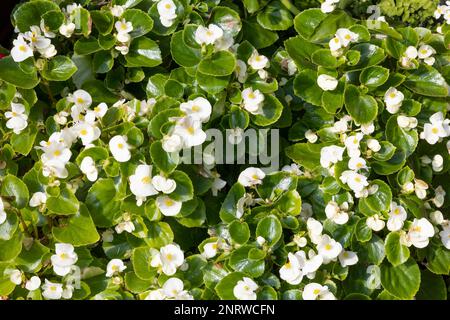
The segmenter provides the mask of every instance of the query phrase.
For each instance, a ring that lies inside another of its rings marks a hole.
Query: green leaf
[[[428,270],[424,269],[425,270],[421,270],[421,282],[419,290],[415,297],[418,300],[447,300],[447,289],[446,284],[442,276],[434,274]]]
[[[234,269],[235,271],[242,272],[246,274],[252,278],[256,278],[260,276],[264,273],[265,268],[265,264],[264,260],[254,260],[249,257],[250,252],[254,247],[249,245],[245,245],[237,249],[232,252],[229,261],[230,267]]]
[[[389,141],[400,150],[404,151],[407,157],[413,153],[417,146],[419,138],[416,130],[407,130],[399,126],[397,122],[397,116],[393,114],[389,119],[386,124],[386,130],[385,132],[387,140]]]
[[[7,214],[6,220],[1,224],[0,225],[0,240],[10,240],[14,235],[17,229],[19,224],[19,220],[16,214],[14,213],[10,213],[12,214]]]
[[[317,72],[309,69],[304,70],[300,71],[294,80],[294,93],[298,96],[305,100],[305,101],[317,106],[321,106],[322,102],[322,96],[323,90],[318,86],[317,81],[317,76],[318,78]]]
[[[276,122],[281,116],[283,110],[283,106],[279,100],[275,96],[271,95],[266,95],[261,109],[261,114],[251,115],[252,122],[259,126],[267,126]]]
[[[231,222],[236,219],[237,209],[237,204],[240,198],[242,198],[245,194],[245,188],[239,183],[235,183],[231,188],[228,193],[221,205],[220,213],[220,217],[222,221],[227,222]]]
[[[27,187],[25,183],[21,180],[15,176],[9,174],[3,179],[0,191],[0,196],[8,196],[13,197],[13,201],[14,207],[18,209],[22,209],[28,205],[29,197],[29,192]]]
[[[350,68],[350,69],[354,70],[358,70],[366,68],[371,66],[376,65],[383,61],[386,57],[383,49],[373,44],[367,43],[362,43],[354,45],[351,49],[360,52],[360,58],[358,63]]]
[[[3,261],[9,261],[17,257],[20,253],[22,249],[22,241],[24,237],[22,233],[20,232],[16,232],[13,237],[8,240],[1,240],[0,238],[0,262]]]
[[[198,67],[199,72],[207,75],[216,76],[226,76],[231,74],[235,70],[236,64],[236,60],[233,54],[227,51],[219,51],[208,57],[202,60]]]
[[[247,223],[245,222],[241,222],[237,220],[235,220],[230,223],[229,228],[230,235],[233,241],[239,244],[245,244],[248,240],[250,236],[250,231]]]
[[[196,77],[200,87],[204,90],[210,94],[217,94],[222,91],[229,85],[230,77],[230,76],[217,77],[205,74],[202,73],[198,71],[196,74]]]
[[[176,184],[176,189],[169,196],[175,200],[184,202],[185,201],[191,200],[193,197],[194,191],[191,179],[189,177],[187,174],[181,171],[175,170],[175,171],[171,173],[169,177],[174,180],[175,180]]]
[[[312,43],[306,40],[300,36],[296,36],[288,39],[284,43],[286,50],[291,58],[293,59],[295,63],[299,66],[306,64],[306,62],[311,61],[313,53],[318,50],[322,50],[320,46]]]
[[[20,68],[19,64],[15,62],[11,57],[5,57],[0,60],[0,79],[4,81],[20,88],[28,89],[32,89],[39,83],[39,79],[35,68],[28,73],[24,71]]]
[[[133,30],[129,33],[132,38],[137,38],[146,34],[152,30],[153,26],[153,20],[148,14],[143,11],[139,9],[127,9],[120,18],[124,19],[128,22],[132,22]]]
[[[101,227],[109,227],[114,225],[121,214],[120,209],[120,203],[115,198],[117,192],[113,179],[98,179],[89,190],[85,203],[92,215],[93,220],[96,226]]]
[[[47,12],[42,15],[42,20],[43,18],[44,22],[45,27],[51,29],[49,30],[57,31],[64,21],[64,15],[59,9],[57,10],[51,10]]]
[[[70,58],[65,56],[56,56],[49,60],[42,71],[41,70],[41,74],[46,80],[55,81],[65,81],[69,79],[77,70],[76,66]]]
[[[409,249],[405,245],[401,244],[400,235],[398,232],[392,232],[387,235],[385,242],[385,246],[386,256],[388,260],[394,267],[399,265],[405,262],[409,259],[410,254]]]
[[[161,52],[156,42],[148,38],[141,37],[133,40],[130,45],[129,52],[125,57],[128,67],[154,67],[162,63]]]
[[[111,13],[110,11],[106,10],[91,10],[90,13],[92,20],[92,21],[99,32],[100,34],[105,35],[110,34],[112,31],[114,24],[114,17]]]
[[[420,64],[419,68],[412,71],[408,74],[405,80],[404,85],[409,89],[418,94],[426,96],[439,97],[447,97],[449,93],[448,90],[448,85],[445,80],[443,76],[434,68],[428,65]]]
[[[90,34],[91,30],[91,20],[90,13],[87,9],[80,7],[78,7],[73,10],[72,14],[75,18],[73,22],[75,23],[75,33],[77,34],[81,34],[85,37],[86,37]]]
[[[172,243],[174,238],[174,234],[169,224],[165,222],[145,222],[148,229],[148,236],[145,240],[148,246],[154,248],[159,248]]]
[[[81,38],[75,42],[74,47],[74,52],[78,55],[89,55],[95,52],[102,50],[102,48],[99,44],[97,38],[90,36],[92,37],[85,38]]]
[[[114,64],[114,59],[110,51],[99,51],[94,54],[92,62],[93,70],[96,73],[106,73],[111,70]]]
[[[318,65],[322,66],[326,68],[334,68],[338,67],[339,64],[337,58],[332,55],[330,50],[328,49],[319,49],[314,52],[311,57],[312,62]]]
[[[283,230],[280,222],[278,218],[273,215],[265,217],[259,221],[256,230],[256,237],[260,236],[264,238],[269,245],[273,245],[278,242],[282,235]]]
[[[50,252],[49,248],[41,244],[38,240],[34,240],[30,247],[23,247],[19,255],[15,260],[16,264],[19,266],[22,271],[27,272],[32,272],[30,273],[38,272],[42,268],[45,257]]]
[[[66,187],[62,187],[60,191],[58,196],[52,196],[47,199],[46,206],[53,214],[60,215],[70,215],[75,214],[79,211],[80,205],[78,200],[71,190]]]
[[[258,23],[264,28],[270,30],[278,31],[279,30],[287,30],[293,25],[293,21],[291,13],[278,1],[273,1],[266,6],[263,10],[258,13],[257,18]]]
[[[378,187],[376,192],[364,198],[361,198],[359,202],[359,210],[364,214],[370,216],[375,214],[386,213],[390,210],[390,204],[392,200],[392,192],[390,187],[384,181],[376,179],[371,182],[371,186],[376,186]]]
[[[394,266],[389,263],[382,264],[381,269],[381,282],[383,287],[391,294],[401,299],[406,299],[408,300],[413,298],[419,289],[421,280],[420,271],[418,265],[413,259],[409,259],[404,263],[398,266]]]
[[[135,248],[132,253],[131,260],[135,274],[141,279],[146,280],[153,280],[156,274],[156,269],[151,267],[150,264],[152,257],[152,249],[147,247],[142,247],[138,248]]]
[[[237,300],[237,299],[234,295],[233,290],[236,285],[238,281],[242,280],[245,275],[243,273],[239,272],[232,272],[227,275],[221,279],[218,283],[215,288],[215,290],[220,298],[224,300]]]
[[[201,60],[202,55],[201,54],[201,50],[187,45],[183,38],[183,31],[178,31],[172,35],[170,44],[171,54],[174,61],[181,66],[188,67],[192,67],[197,65]]]
[[[389,76],[389,70],[386,68],[379,66],[374,66],[363,70],[360,75],[360,82],[366,86],[371,87],[376,87],[380,86],[386,82],[388,80]]]
[[[17,27],[23,33],[29,31],[30,27],[34,25],[40,26],[41,17],[46,13],[53,10],[60,11],[59,6],[55,3],[51,1],[43,0],[38,0],[24,3],[18,7],[16,11],[12,14]]]
[[[52,232],[53,235],[56,240],[62,243],[69,243],[75,246],[83,246],[95,243],[101,239],[96,229],[96,225],[94,223],[88,210],[83,203],[80,207],[79,212],[71,216],[65,221],[59,223],[61,224],[57,227],[53,227]]]
[[[240,16],[238,12],[227,6],[215,6],[211,13],[210,22],[217,25],[227,33],[234,37],[238,34],[242,27]]]
[[[345,90],[344,96],[345,104],[346,109],[355,121],[361,124],[369,123],[373,121],[376,117],[378,113],[378,106],[376,100],[372,96],[362,93],[359,88],[353,85],[348,84]]]
[[[297,143],[286,148],[285,151],[287,156],[309,170],[313,170],[320,165],[320,154],[321,148],[326,145],[319,144],[301,143]]]
[[[23,155],[28,155],[32,149],[38,132],[37,128],[33,125],[29,123],[28,127],[19,134],[13,134],[11,137],[11,146],[13,147],[14,151]]]
[[[256,21],[256,19],[252,19],[250,20],[243,20],[243,32],[244,38],[252,44],[256,49],[260,49],[265,48],[271,45],[277,41],[279,37],[277,33],[269,30],[267,30],[260,26]]]
[[[156,141],[151,144],[150,150],[150,154],[152,159],[153,164],[160,170],[168,174],[174,171],[177,166],[179,162],[179,157],[178,153],[168,153],[162,149],[162,141]]]

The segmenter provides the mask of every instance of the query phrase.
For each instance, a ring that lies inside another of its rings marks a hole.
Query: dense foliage
[[[387,18],[368,15],[370,20],[359,20],[356,7],[337,0],[316,1],[260,0],[159,0],[65,1],[33,0],[19,4],[11,15],[16,31],[10,52],[0,59],[0,297],[12,299],[446,299],[449,288],[450,254],[450,127],[448,94],[450,77],[450,6],[430,1],[405,1],[401,3],[433,4],[431,28],[411,27],[396,19],[394,29]],[[209,144],[208,129],[231,133],[236,141],[249,129],[279,129],[280,169],[270,172],[265,164],[222,164],[207,147],[200,152],[204,162],[189,165],[180,155]],[[390,13],[394,1],[382,1]]]

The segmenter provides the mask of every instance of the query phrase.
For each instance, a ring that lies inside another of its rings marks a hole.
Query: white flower
[[[174,200],[167,196],[158,196],[156,200],[156,204],[161,213],[165,216],[176,216],[180,211],[182,206],[182,202]]]
[[[363,133],[357,133],[354,135],[352,135],[346,138],[344,143],[347,149],[347,152],[350,157],[359,157],[360,154],[359,145],[363,137]]]
[[[247,168],[241,172],[238,178],[238,182],[245,187],[255,186],[253,185],[261,184],[265,176],[265,174],[261,169],[253,167],[248,167],[250,168]]]
[[[119,34],[128,33],[132,31],[133,29],[133,27],[131,22],[127,22],[125,19],[121,19],[123,20],[120,20],[115,23],[115,27],[118,33]]]
[[[115,5],[111,7],[110,10],[113,16],[118,17],[119,17],[123,14],[125,10],[125,6],[117,5]]]
[[[447,222],[447,224],[443,225],[443,229],[439,234],[442,242],[445,247],[446,248],[450,250],[450,226]]]
[[[294,234],[293,241],[294,243],[301,248],[305,247],[306,246],[308,242],[306,238],[301,236],[297,234],[295,236]]]
[[[303,274],[301,270],[303,266],[297,256],[291,253],[288,253],[288,262],[281,267],[279,273],[280,271],[280,278],[284,280],[290,284],[295,285],[299,284],[302,280],[303,278]]]
[[[341,206],[339,206],[336,202],[332,201],[328,202],[328,203],[325,208],[325,212],[328,219],[329,219],[335,223],[341,225],[345,224],[348,220],[349,219],[348,210],[348,203],[346,202]]]
[[[151,176],[152,169],[152,165],[147,165],[141,164],[136,167],[134,174],[129,177],[130,183],[130,189],[132,193],[136,196],[138,206],[140,206],[147,197],[157,194],[158,192],[154,187],[152,183],[152,174]]]
[[[418,51],[417,51],[416,47],[412,46],[408,46],[404,53],[405,56],[409,59],[416,59],[418,55]]]
[[[71,270],[72,266],[77,262],[78,258],[77,254],[75,253],[74,248],[71,244],[57,243],[55,246],[55,254],[51,256],[51,260],[53,267],[54,272],[58,275],[63,276],[67,275]]]
[[[115,231],[119,234],[123,233],[125,231],[129,233],[132,233],[135,229],[134,223],[132,221],[131,222],[129,217],[128,217],[122,221],[115,226]]]
[[[321,223],[313,218],[308,218],[307,221],[307,226],[308,234],[311,240],[314,244],[318,244],[322,239],[322,235],[323,227]],[[303,212],[303,207],[302,210]]]
[[[71,299],[73,295],[73,292],[75,288],[71,285],[70,284],[66,284],[65,288],[63,290],[62,294],[62,298],[67,299]]]
[[[420,138],[426,140],[430,144],[435,144],[442,138],[446,137],[450,135],[447,128],[448,124],[447,120],[444,120],[444,116],[442,112],[438,112],[433,114],[430,118],[430,123],[425,123],[423,132],[420,133]]]
[[[399,206],[396,202],[392,202],[390,207],[389,218],[387,222],[387,229],[390,231],[396,231],[400,230],[403,226],[405,219],[406,221],[407,215],[406,211],[400,204]]]
[[[161,248],[152,258],[150,264],[153,267],[155,267],[162,271],[163,273],[170,276],[176,273],[176,269],[181,266],[184,262],[184,253],[177,244],[170,244]]]
[[[202,129],[202,125],[201,121],[200,121],[195,118],[187,116],[176,122],[174,129],[174,134],[180,136],[183,140],[185,147],[189,148],[194,146],[201,145],[206,139],[206,133]]]
[[[213,196],[217,196],[219,191],[224,188],[227,183],[226,182],[226,181],[221,179],[220,177],[221,176],[217,174],[214,178],[213,184],[211,186],[211,191],[213,195]]]
[[[173,152],[177,152],[181,150],[183,146],[183,142],[182,138],[178,135],[177,134],[173,134],[169,136],[164,136],[162,142],[162,146],[163,150],[170,153]]]
[[[438,154],[434,156],[431,165],[432,163],[432,167],[433,171],[438,172],[442,171],[443,169],[444,164],[444,160],[442,156]]]
[[[160,21],[161,23],[164,27],[168,27],[172,26],[174,22],[177,17],[176,12],[176,8],[177,10],[175,3],[171,0],[162,0],[158,2],[157,7],[158,12],[160,17]]]
[[[129,47],[126,45],[121,45],[119,46],[115,46],[115,49],[119,51],[122,55],[127,55],[129,51]]]
[[[202,256],[206,258],[207,259],[215,257],[219,248],[219,241],[214,241],[216,242],[209,242],[204,245],[203,248]]]
[[[363,158],[359,157],[353,157],[349,159],[348,165],[349,169],[356,171],[358,170],[367,168],[366,162]]]
[[[42,192],[37,192],[33,194],[29,202],[30,207],[37,207],[42,205],[46,203],[47,199],[47,197],[46,193]]]
[[[88,180],[92,182],[96,181],[98,176],[98,171],[95,165],[95,163],[92,157],[86,156],[86,158],[85,156],[80,164],[80,170],[86,175]]]
[[[414,189],[416,196],[420,199],[425,199],[427,194],[428,185],[425,181],[418,179],[414,179]]]
[[[438,19],[442,16],[449,11],[449,7],[445,5],[438,5],[436,9],[433,14],[436,19]]]
[[[429,243],[429,238],[434,237],[435,231],[433,226],[425,217],[420,219],[414,219],[412,224],[409,229],[407,235],[407,239],[409,243],[418,248],[425,248]]]
[[[49,45],[49,46],[43,49],[39,49],[38,51],[39,51],[42,57],[46,58],[50,58],[56,55],[57,53],[56,49],[54,45]]]
[[[340,180],[344,183],[345,183],[356,193],[361,193],[369,184],[366,177],[363,175],[351,170],[347,170],[341,173]]]
[[[17,269],[13,269],[8,272],[9,274],[9,280],[16,285],[20,285],[22,282],[22,273],[21,271]],[[5,273],[7,273],[6,271]]]
[[[184,291],[184,286],[183,281],[177,278],[169,278],[164,284],[162,288],[163,293],[166,297],[170,299],[181,300],[192,300],[193,298],[190,294],[189,295],[185,289]]]
[[[343,267],[354,265],[358,262],[358,257],[356,253],[351,251],[346,251],[344,250],[339,254],[338,258],[341,265]]]
[[[65,167],[65,163],[57,160],[48,160],[43,163],[43,170],[42,172],[45,177],[52,176],[58,177],[59,178],[64,179],[68,176],[68,172],[66,168]]]
[[[160,175],[157,175],[152,178],[152,183],[155,189],[166,194],[169,194],[173,192],[176,188],[176,184],[175,180],[168,178],[166,178]]]
[[[42,295],[44,298],[52,300],[57,300],[62,298],[63,289],[63,285],[58,283],[53,283],[46,279],[45,278],[45,282],[42,286],[42,291],[43,289]]]
[[[322,256],[323,260],[323,263],[326,264],[336,259],[343,249],[341,244],[328,236],[329,235],[322,235],[320,242],[317,244],[317,248],[318,254]]]
[[[444,217],[441,211],[437,210],[431,213],[430,212],[430,217],[431,221],[433,224],[440,225],[444,223]]]
[[[113,242],[114,238],[114,234],[113,230],[109,229],[106,229],[102,234],[102,241],[108,243]]]
[[[33,51],[32,49],[27,43],[24,39],[22,35],[19,35],[17,39],[12,42],[14,46],[11,50],[11,55],[14,61],[16,62],[20,62],[25,60],[28,58],[33,56]]]
[[[338,51],[343,46],[341,41],[339,37],[335,36],[337,37],[332,38],[329,42],[329,46],[331,51],[334,52]]]
[[[73,129],[81,140],[83,145],[85,146],[89,145],[100,137],[101,133],[100,129],[96,126],[90,123],[86,122],[80,122],[73,126]]]
[[[59,33],[67,38],[70,38],[72,35],[76,27],[76,26],[73,22],[69,22],[66,24],[63,23],[59,28]]]
[[[429,45],[423,44],[425,45],[421,45],[418,50],[418,55],[419,59],[425,59],[431,57],[431,55],[435,54],[436,52],[434,48]]]
[[[282,167],[282,171],[286,172],[299,176],[303,174],[298,165],[294,163],[290,164],[292,165],[286,165]]]
[[[233,293],[235,297],[239,300],[256,300],[257,296],[255,292],[258,288],[258,285],[251,279],[247,277],[243,277],[243,279],[238,281],[234,288],[233,289]]]
[[[379,218],[378,214],[376,214],[372,216],[367,218],[366,223],[367,226],[374,231],[379,231],[383,229],[385,225],[385,222]]]
[[[329,75],[325,74],[320,74],[317,79],[317,83],[320,88],[325,91],[331,91],[335,90],[338,84],[338,80],[335,78]]]
[[[127,142],[126,141],[127,137],[125,136],[115,135],[109,142],[109,147],[112,154],[116,161],[121,162],[126,162],[130,160],[131,158],[131,154],[129,150],[129,146]]]
[[[259,55],[259,53],[255,50],[249,58],[247,62],[253,68],[251,69],[258,70],[263,69],[267,66],[269,61],[267,57],[263,55]]]
[[[163,291],[163,289],[158,289],[154,290],[151,290],[145,298],[145,300],[164,300],[166,297]]]
[[[442,186],[438,186],[435,190],[435,195],[433,199],[432,200],[435,206],[439,208],[443,206],[444,205],[446,193]]]
[[[195,40],[198,44],[203,45],[203,44],[208,45],[213,44],[218,40],[223,37],[223,31],[220,27],[215,24],[210,24],[208,27],[200,26],[199,25],[195,33]]]
[[[389,113],[393,114],[397,113],[404,99],[404,94],[396,89],[397,88],[392,87],[387,90],[387,91],[384,96],[384,101],[386,105],[386,109]]]
[[[111,277],[114,275],[123,271],[127,268],[124,263],[121,259],[113,259],[108,262],[107,267],[106,277]]]
[[[369,135],[375,131],[375,127],[372,121],[371,123],[361,124],[361,132],[366,135]]]
[[[328,168],[333,164],[335,164],[343,159],[343,153],[345,149],[345,148],[333,145],[329,146],[326,146],[321,149],[320,159],[320,163],[323,168]]]
[[[87,91],[80,89],[78,90],[77,90],[67,97],[68,101],[73,103],[78,107],[84,110],[89,107],[92,103],[92,97]]]
[[[247,66],[245,62],[239,59],[238,58],[236,62],[235,73],[237,78],[240,83],[244,83],[247,77]]]
[[[100,103],[100,104],[96,106],[93,110],[88,110],[85,117],[86,121],[90,123],[94,123],[96,119],[101,119],[106,113],[108,109],[106,103]]]
[[[308,141],[309,143],[313,143],[317,142],[318,138],[317,134],[315,134],[312,130],[308,129],[305,133],[305,137]]]
[[[4,209],[4,204],[2,199],[0,196],[0,225],[4,223],[6,221],[7,217],[7,215]]]
[[[45,37],[49,38],[53,38],[57,35],[55,33],[51,31],[49,27],[45,25],[45,23],[44,19],[41,19],[40,24],[40,28],[42,32],[43,32]]]
[[[261,111],[262,104],[264,100],[264,94],[263,94],[258,90],[254,90],[250,87],[248,88],[247,88],[242,91],[243,105],[244,109],[253,114],[259,114]]]
[[[26,282],[25,287],[27,290],[32,291],[37,290],[41,285],[41,281],[39,277],[37,276],[33,276]]]
[[[321,5],[321,11],[324,13],[329,13],[334,11],[336,7],[335,1],[325,0]]]
[[[6,124],[6,128],[12,129],[15,134],[20,134],[22,130],[24,130],[27,126],[28,125],[27,121],[28,117],[25,113],[25,108],[23,104],[17,103],[11,103],[11,112],[5,112],[5,117],[10,120],[8,120]]]
[[[210,102],[206,99],[202,97],[198,97],[193,100],[190,100],[186,102],[180,104],[180,110],[181,110],[187,114],[187,115],[199,120],[202,122],[206,122],[208,121],[211,114],[212,108]]]
[[[317,283],[309,283],[304,287],[302,295],[303,300],[336,300],[335,296],[330,292],[327,286],[323,286]]]
[[[351,42],[355,42],[357,41],[359,37],[358,34],[355,33],[345,28],[341,28],[336,31],[336,35],[339,39],[342,44],[343,47],[347,47]]]

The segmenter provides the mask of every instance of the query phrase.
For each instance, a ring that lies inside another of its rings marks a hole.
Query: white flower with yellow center
[[[39,50],[39,51],[47,48],[51,45],[51,41],[45,37],[41,35],[41,31],[39,26],[30,26],[30,31],[26,32],[23,36],[26,40],[30,42],[30,45],[32,49]]]
[[[85,156],[80,164],[80,169],[86,176],[89,181],[93,182],[97,180],[98,176],[98,171],[95,165],[95,162],[92,157],[88,156]]]
[[[194,99],[180,104],[180,109],[187,115],[192,117],[192,118],[200,120],[202,122],[207,122],[211,114],[212,108],[210,102],[206,99],[202,97],[198,97]]]
[[[361,193],[369,184],[368,180],[367,182],[367,177],[352,170],[346,170],[341,174],[340,179],[341,181],[346,184],[356,193]]]
[[[87,91],[80,89],[78,90],[77,90],[67,97],[67,100],[83,110],[84,110],[89,107],[92,103],[92,97]]]
[[[184,262],[184,253],[177,244],[170,244],[160,248],[159,252],[155,253],[152,258],[150,264],[152,267],[157,268],[165,274],[170,276],[176,273],[177,268],[179,268]]]
[[[363,158],[359,157],[353,157],[349,159],[348,165],[349,169],[356,171],[360,170],[361,169],[367,169],[366,161]]]
[[[124,12],[126,8],[125,6],[118,5],[114,5],[110,8],[111,14],[115,17],[121,17]]]
[[[129,177],[130,183],[130,189],[132,193],[136,196],[138,206],[142,205],[143,201],[145,201],[147,197],[158,194],[158,191],[154,187],[152,183],[152,174],[151,176],[152,169],[152,165],[146,165],[142,164],[137,166],[134,174]]]
[[[167,196],[158,196],[156,200],[156,204],[161,213],[165,216],[176,216],[180,211],[182,206],[182,202],[174,200],[171,198]]]
[[[386,105],[386,109],[389,113],[394,114],[398,112],[402,103],[404,99],[404,96],[402,92],[393,87],[392,87],[387,90],[387,91],[384,96],[384,101]]]
[[[41,155],[41,160],[45,163],[52,161],[58,162],[65,165],[70,160],[72,153],[68,147],[63,143],[54,141],[56,142],[51,142],[49,146],[41,149],[45,152]]]
[[[221,247],[226,246],[225,240],[219,239],[217,241],[209,242],[204,245],[203,248],[202,256],[208,259],[215,257],[217,255],[218,251]]]
[[[254,90],[250,87],[243,90],[242,93],[243,105],[244,109],[253,114],[258,114],[261,112],[261,108],[264,100],[264,94],[261,93],[258,89]]]
[[[24,39],[23,35],[19,35],[17,39],[13,41],[13,46],[14,46],[11,50],[11,55],[14,61],[17,62],[21,62],[27,59],[28,58],[33,56],[33,51],[32,49]]]
[[[340,207],[336,202],[333,201],[329,201],[325,208],[325,212],[328,219],[329,219],[335,223],[341,225],[346,224],[349,218],[348,209],[348,202],[344,202]]]
[[[118,34],[128,33],[132,31],[133,29],[132,23],[128,21],[128,23],[125,19],[121,19],[115,23],[115,28]]]
[[[45,204],[47,200],[47,196],[46,193],[42,192],[34,192],[29,202],[30,207],[37,207],[41,206]]]
[[[435,231],[433,225],[425,218],[417,219],[416,217],[413,222],[409,229],[407,235],[407,241],[417,248],[424,248],[428,246],[429,242],[429,238],[434,237]]]
[[[50,282],[49,280],[45,279],[45,283],[42,286],[42,295],[45,299],[52,300],[57,300],[62,298],[63,290],[63,286],[62,284]]]
[[[349,266],[357,264],[358,260],[358,257],[356,253],[352,251],[348,251],[344,250],[339,254],[338,258],[341,265],[344,269],[347,266]]]
[[[12,129],[15,134],[19,134],[26,128],[28,124],[27,121],[28,117],[25,113],[25,107],[23,104],[17,103],[11,103],[11,111],[9,111],[5,112],[5,116],[8,120],[6,123],[6,127],[10,129]]]
[[[434,48],[429,45],[423,44],[425,45],[421,45],[418,50],[418,58],[421,59],[425,59],[430,58],[434,53],[435,55],[436,51]]]
[[[177,17],[176,12],[176,8],[177,10],[175,3],[171,0],[162,0],[158,2],[157,7],[158,12],[160,17],[160,21],[163,26],[168,28],[172,26],[174,22]]]
[[[83,145],[85,146],[89,145],[100,137],[101,133],[100,129],[97,126],[87,122],[80,122],[76,124],[75,124],[73,128],[74,132],[76,132],[78,136],[81,140]]]
[[[245,187],[255,186],[253,185],[261,184],[265,176],[265,174],[261,169],[253,167],[248,167],[250,168],[247,168],[241,172],[238,178],[238,182]]]
[[[343,47],[347,47],[351,42],[355,42],[358,41],[359,35],[345,28],[341,28],[336,31],[336,37],[338,37]]]
[[[343,45],[339,37],[335,36],[337,37],[332,38],[329,42],[329,46],[331,51],[334,52],[338,52],[343,46]]]
[[[450,11],[450,7],[446,5],[438,5],[435,11],[434,12],[434,18],[438,19],[442,16],[446,14],[446,13]]]
[[[320,163],[323,168],[328,168],[333,164],[335,164],[343,159],[343,153],[345,149],[345,148],[333,145],[329,146],[328,146],[321,148],[320,159]]]
[[[323,286],[317,283],[309,283],[304,287],[302,295],[303,300],[336,300],[335,296],[330,292],[327,286]]]
[[[423,132],[420,133],[420,138],[426,140],[430,144],[435,144],[442,138],[446,137],[450,135],[450,130],[448,127],[448,119],[444,119],[444,116],[442,112],[437,112],[432,115],[429,119],[431,123],[425,123],[424,126]]]
[[[162,142],[162,146],[163,150],[170,153],[172,152],[176,152],[180,151],[183,147],[183,140],[180,136],[176,134],[171,134],[173,135],[168,135],[164,136]]]
[[[366,225],[371,229],[376,232],[381,230],[383,229],[385,225],[385,221],[381,220],[378,214],[374,214],[376,215],[371,216],[366,219]]]
[[[269,61],[267,57],[263,55],[261,55],[255,50],[251,55],[248,60],[247,63],[255,70],[259,70],[263,69],[268,65]]]
[[[402,228],[407,217],[407,213],[405,209],[400,205],[395,202],[392,202],[390,207],[389,218],[387,222],[387,229],[390,231],[397,231],[401,229]]]
[[[109,142],[109,148],[115,160],[119,162],[126,162],[130,160],[131,158],[131,154],[129,148],[130,148],[127,142],[127,137],[125,136],[115,135]]]
[[[414,179],[414,191],[416,195],[419,199],[425,199],[427,195],[427,191],[429,187],[427,183],[424,181],[420,179]]]
[[[73,245],[61,243],[57,243],[55,246],[55,254],[51,256],[51,260],[53,267],[54,272],[58,275],[63,276],[69,274],[71,270],[73,265],[77,262],[78,258],[77,254],[75,253]]]
[[[304,265],[302,264],[300,260],[296,255],[292,253],[288,253],[288,260],[280,269],[280,278],[292,285],[296,285],[300,283],[301,282],[303,278],[303,274],[301,270],[302,269]]]
[[[178,120],[174,128],[173,134],[180,136],[183,140],[183,143],[186,148],[189,148],[194,146],[201,145],[206,139],[206,133],[202,129],[202,125],[201,121],[200,121],[195,118],[187,116]]]
[[[224,33],[223,31],[218,25],[214,24],[209,24],[209,27],[199,26],[195,32],[195,40],[198,44],[203,45],[208,45],[213,44],[218,40],[223,37]]]
[[[106,277],[111,277],[123,271],[127,268],[124,263],[121,259],[113,259],[108,262],[107,267]]]
[[[25,284],[25,288],[30,291],[33,291],[38,289],[41,285],[41,281],[39,277],[37,276],[32,276]]]
[[[360,142],[363,138],[363,134],[358,132],[356,134],[349,136],[345,139],[344,143],[347,149],[347,154],[351,157],[359,157],[360,153]]]
[[[88,110],[86,113],[85,118],[86,122],[90,123],[94,123],[96,119],[101,119],[106,113],[108,109],[106,103],[100,103],[100,104],[96,106],[93,110]]]
[[[328,263],[335,260],[341,252],[343,249],[341,244],[333,239],[327,235],[322,235],[320,242],[317,244],[317,248],[318,254],[322,256],[324,265],[325,264],[329,264]]]
[[[185,289],[184,291],[184,286],[183,281],[177,278],[169,278],[164,284],[162,287],[162,291],[165,296],[167,299],[180,300],[193,300],[193,298]]]
[[[247,277],[243,277],[243,279],[238,281],[234,288],[233,289],[233,293],[235,297],[239,300],[255,300],[257,299],[257,295],[255,291],[258,289],[258,285],[251,279]]]
[[[320,88],[325,91],[331,91],[335,90],[338,84],[338,80],[335,78],[329,75],[325,74],[320,74],[317,79],[317,83]]]

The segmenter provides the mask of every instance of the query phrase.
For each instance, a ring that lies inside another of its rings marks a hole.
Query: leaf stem
[[[297,9],[290,1],[291,0],[280,0],[280,1],[292,14],[296,15],[300,13],[300,10]]]

